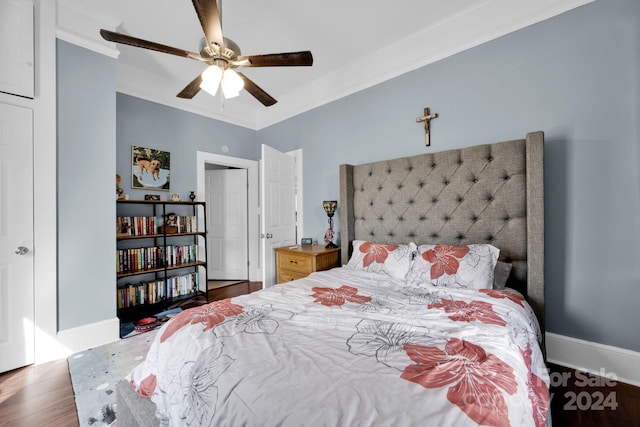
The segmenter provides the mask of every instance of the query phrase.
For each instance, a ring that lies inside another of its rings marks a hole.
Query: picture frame
[[[160,201],[160,196],[155,194],[147,194],[144,196],[144,200],[156,201]]]
[[[140,146],[132,145],[132,159],[131,164],[132,168],[131,187],[134,189],[148,189],[164,191],[170,191],[170,152],[162,150]]]

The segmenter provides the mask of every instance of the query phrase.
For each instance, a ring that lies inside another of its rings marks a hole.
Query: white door
[[[30,0],[0,0],[0,58],[2,58],[2,66],[0,66],[0,91],[32,98],[34,98],[34,2]]]
[[[248,280],[248,256],[247,169],[242,169],[205,170],[208,231],[208,280]]]
[[[261,171],[261,226],[263,287],[272,286],[276,281],[275,260],[274,247],[296,245],[296,218],[295,199],[296,195],[295,180],[295,158],[262,144]]]
[[[33,248],[33,119],[32,109],[0,104],[0,373],[34,363],[34,288],[33,271],[34,267]]]

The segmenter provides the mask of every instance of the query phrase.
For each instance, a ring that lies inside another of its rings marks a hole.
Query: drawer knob
[[[291,263],[297,264],[297,261],[293,260],[288,261]]]

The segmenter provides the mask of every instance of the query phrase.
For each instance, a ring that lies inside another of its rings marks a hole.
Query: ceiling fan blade
[[[101,29],[100,33],[103,38],[108,41],[156,51],[160,52],[188,58],[200,61],[204,60],[199,54],[165,45],[145,40],[131,36],[103,29]]]
[[[193,5],[202,27],[206,39],[209,44],[215,43],[219,45],[222,51],[224,48],[224,41],[222,33],[221,19],[216,0],[192,0]]]
[[[244,89],[248,92],[253,96],[266,107],[274,105],[277,101],[251,80],[243,74],[236,71],[237,74],[241,77],[244,82]]]
[[[201,75],[198,75],[195,79],[188,84],[177,96],[177,97],[186,99],[190,99],[194,97],[200,90],[200,84],[202,81]]]
[[[310,51],[303,51],[299,52],[295,52],[272,54],[259,55],[239,56],[236,61],[233,61],[234,65],[253,67],[288,66],[311,66],[313,63],[313,58]]]

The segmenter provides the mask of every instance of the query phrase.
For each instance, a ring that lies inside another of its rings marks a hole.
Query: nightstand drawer
[[[280,268],[297,272],[306,273],[307,276],[312,270],[313,259],[307,256],[299,254],[291,253],[284,253],[280,255]]]
[[[326,248],[321,245],[295,246],[275,248],[276,258],[276,279],[277,283],[283,283],[298,279],[305,277],[314,272],[325,270],[339,266],[340,252],[340,248]]]
[[[287,282],[305,277],[310,273],[306,272],[302,272],[294,271],[283,269],[279,270],[278,271],[278,283],[282,283]]]

